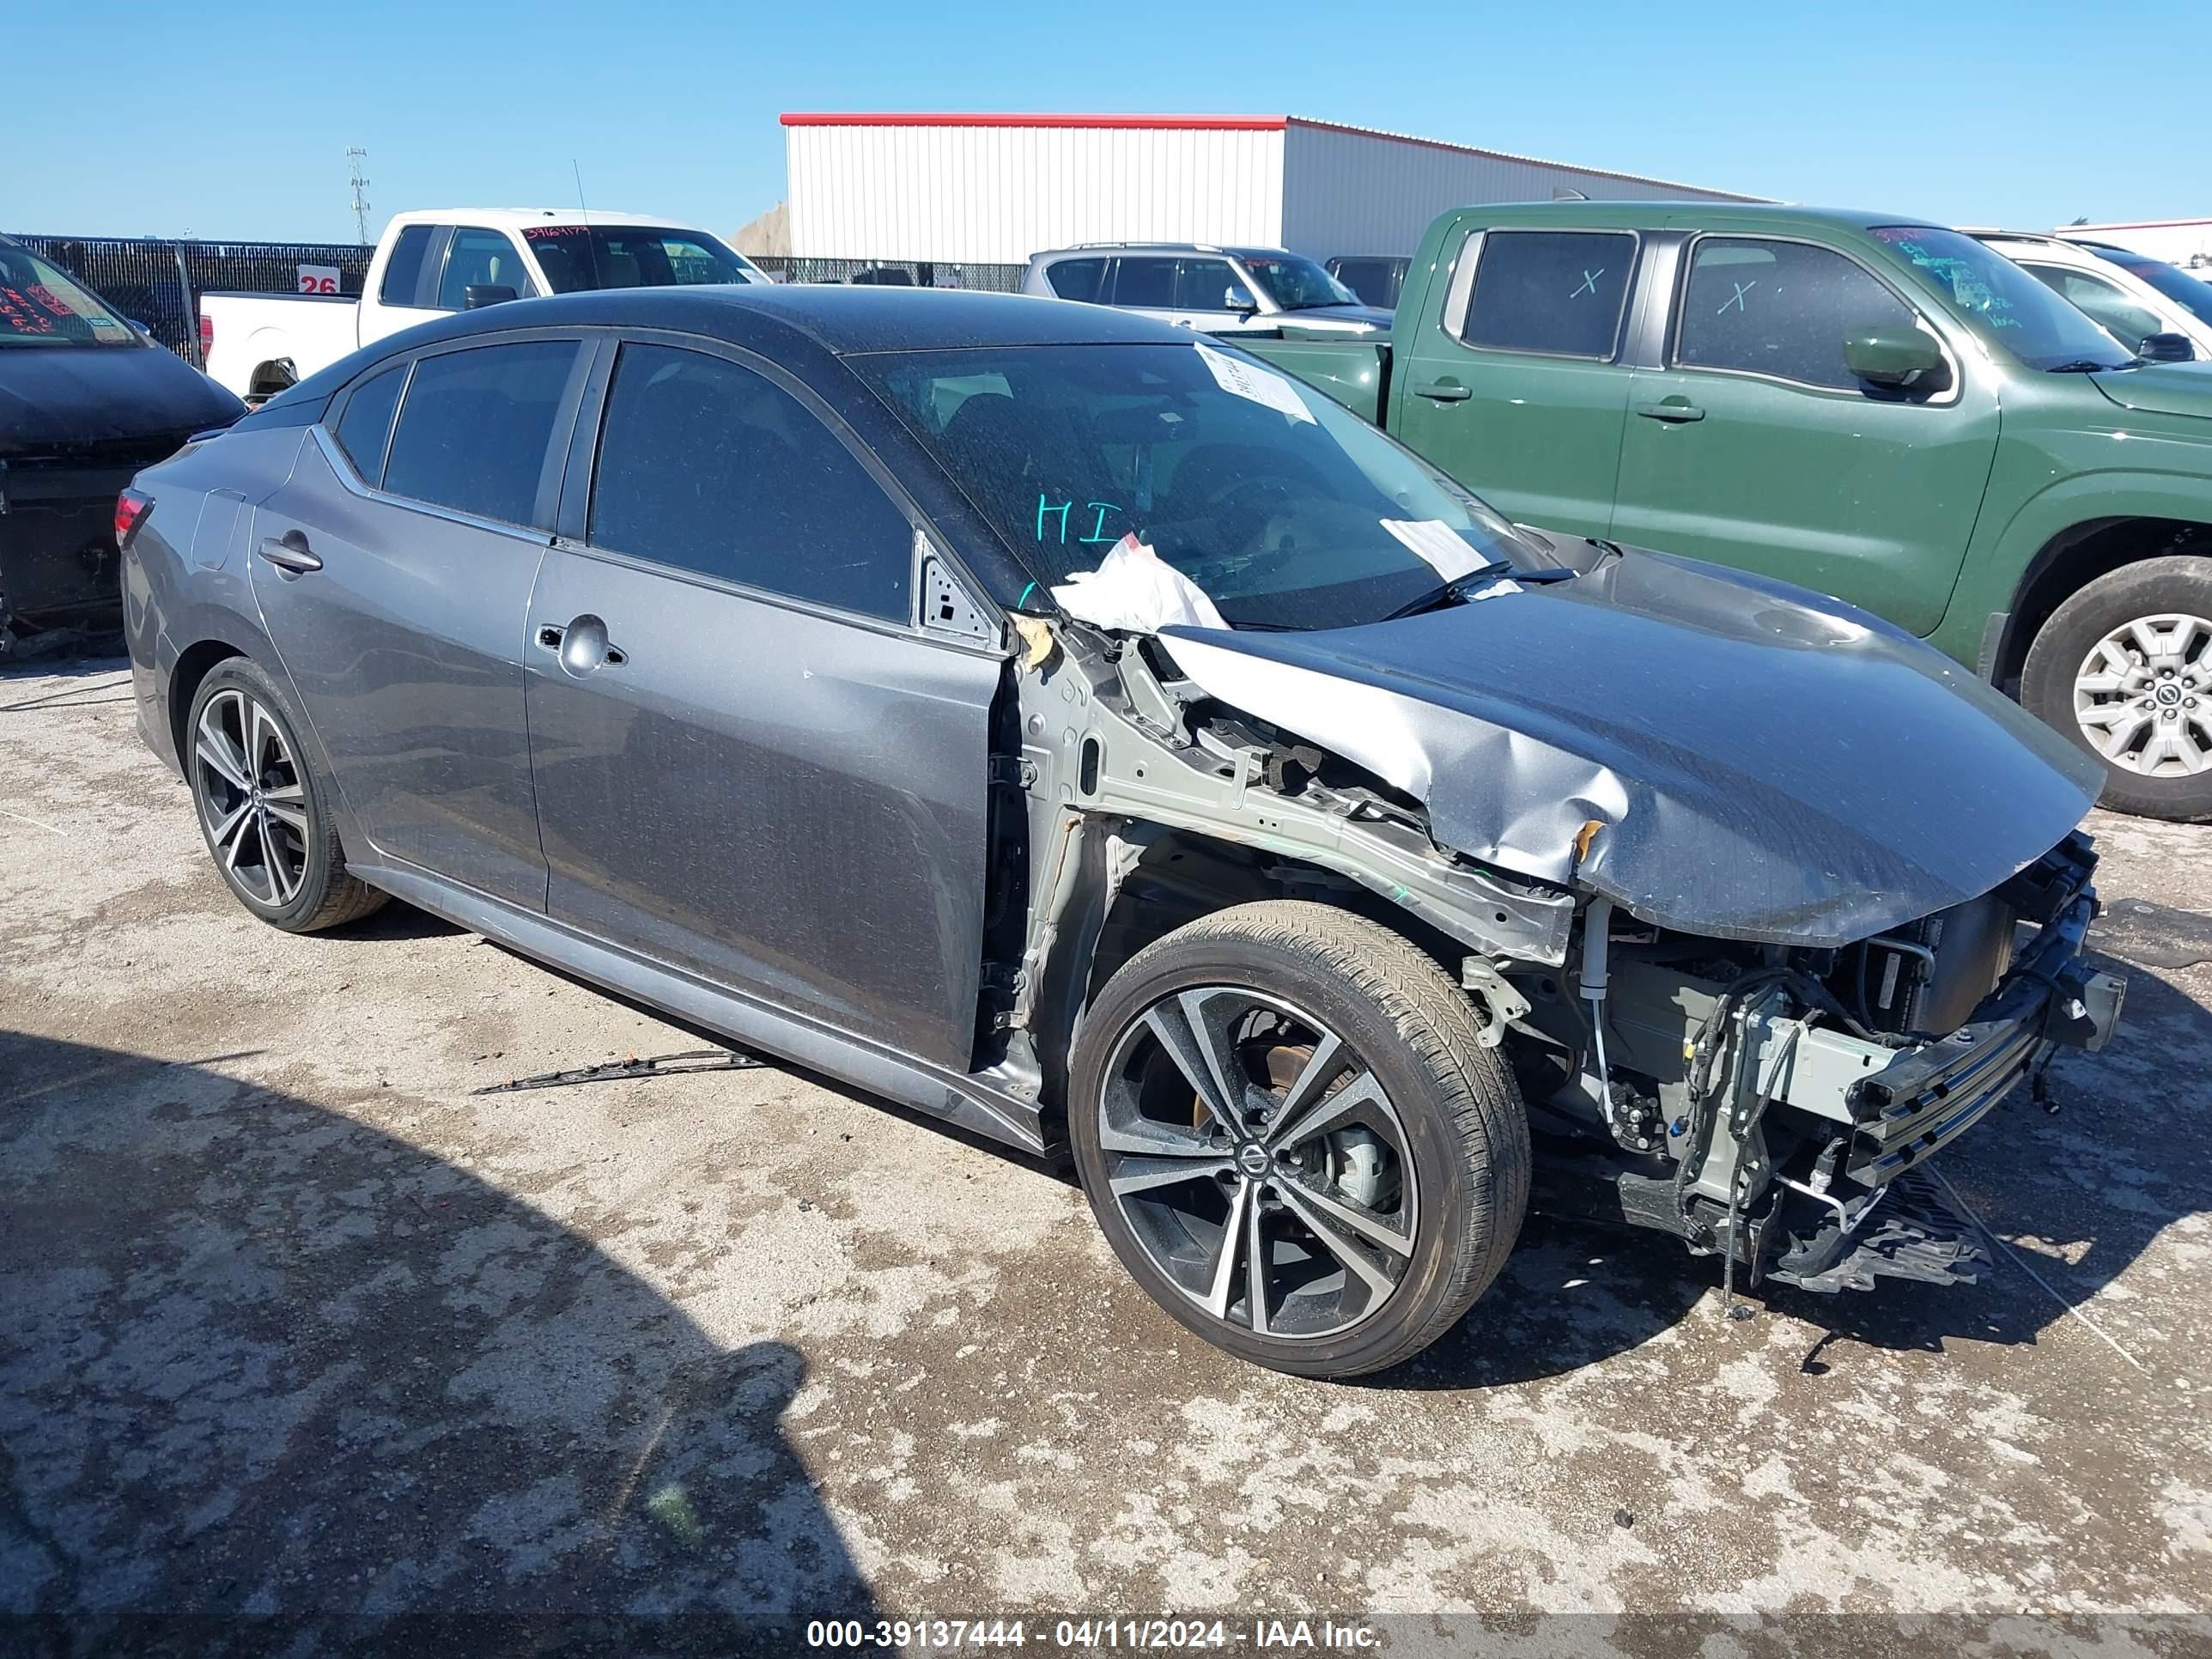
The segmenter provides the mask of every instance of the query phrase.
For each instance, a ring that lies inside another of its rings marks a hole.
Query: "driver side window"
[[[1255,307],[1249,289],[1225,260],[1209,258],[1187,258],[1178,261],[1175,309],[1184,311],[1227,312]]]
[[[1803,244],[1755,239],[1705,237],[1697,242],[1682,295],[1673,359],[1678,367],[1742,371],[1827,389],[1856,391],[1861,384],[1843,363],[1845,337],[1872,330],[1911,330],[1917,320],[1911,308],[1869,273],[1838,252]]]
[[[457,312],[465,307],[467,288],[473,285],[494,285],[512,288],[517,298],[528,297],[536,293],[520,252],[507,235],[494,230],[464,227],[454,231],[442,275],[437,301],[439,308]]]

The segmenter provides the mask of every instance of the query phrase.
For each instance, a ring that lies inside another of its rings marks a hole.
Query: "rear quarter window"
[[[1060,298],[1089,302],[1099,301],[1102,279],[1109,262],[1102,258],[1058,261],[1047,268],[1046,280],[1054,295]]]
[[[332,432],[335,441],[363,480],[373,486],[380,483],[393,418],[405,380],[407,364],[401,363],[372,376],[352,392]]]

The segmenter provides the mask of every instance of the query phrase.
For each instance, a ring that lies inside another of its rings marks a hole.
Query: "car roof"
[[[717,339],[775,356],[776,345],[803,340],[837,356],[890,351],[1063,343],[1191,343],[1191,332],[1117,309],[1042,297],[960,290],[874,285],[756,284],[599,289],[516,301],[463,313],[409,332],[407,340],[418,343],[530,326],[598,326],[665,329]]]
[[[420,223],[468,225],[517,231],[532,226],[637,226],[696,229],[677,218],[571,208],[488,207],[460,207],[410,210],[395,215],[390,222],[392,227]]]
[[[1033,258],[1045,260],[1123,253],[1172,254],[1181,253],[1247,258],[1278,258],[1288,252],[1284,247],[1249,245],[1219,245],[1183,241],[1103,241],[1081,244],[1038,252]]]
[[[1560,222],[1577,228],[1633,229],[1665,228],[1679,216],[1688,216],[1704,223],[1763,228],[1778,231],[1792,227],[1814,227],[1859,232],[1879,227],[1899,226],[1941,228],[1941,222],[1924,216],[1779,204],[1663,198],[1645,200],[1572,200],[1495,204],[1471,204],[1459,211],[1484,217],[1494,224]]]

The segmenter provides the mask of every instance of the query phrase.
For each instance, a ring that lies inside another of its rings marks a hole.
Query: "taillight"
[[[212,318],[203,311],[198,317],[198,334],[204,364],[211,351],[214,341],[214,325]]]
[[[118,549],[127,549],[155,503],[151,496],[134,489],[126,489],[119,494],[116,503],[113,522],[116,542]]]

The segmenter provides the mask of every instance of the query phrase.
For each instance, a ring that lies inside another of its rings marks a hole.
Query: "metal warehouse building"
[[[849,258],[884,257],[957,263],[1017,263],[1039,250],[1086,241],[1181,240],[1280,246],[1312,255],[1409,253],[1437,212],[1465,203],[1569,198],[1759,200],[1620,172],[1573,166],[1297,117],[1276,115],[786,113],[790,249],[794,255]]]

